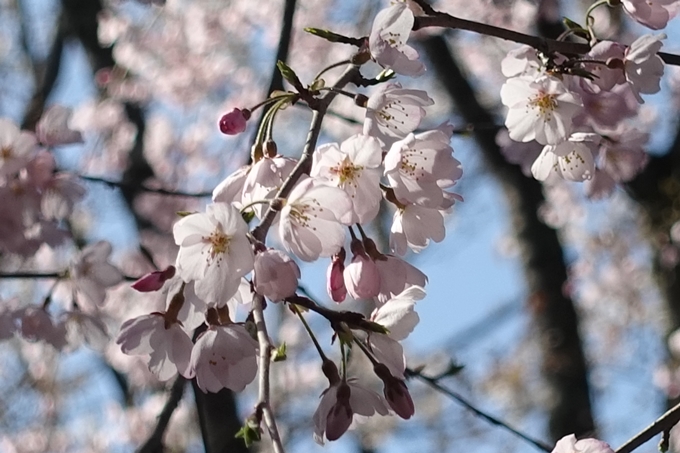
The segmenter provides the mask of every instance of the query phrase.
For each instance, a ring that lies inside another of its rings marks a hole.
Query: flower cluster
[[[117,340],[125,354],[145,356],[151,371],[162,380],[178,374],[195,379],[202,390],[216,392],[225,387],[239,392],[256,377],[260,344],[250,314],[239,322],[238,311],[256,310],[253,299],[289,304],[293,312],[302,316],[297,307],[304,306],[326,316],[339,338],[344,364],[350,348],[360,348],[373,364],[375,375],[383,385],[383,396],[373,391],[369,385],[348,374],[346,365],[339,369],[319,348],[328,384],[314,417],[316,440],[336,440],[348,429],[355,415],[393,414],[410,419],[415,409],[405,382],[406,362],[401,344],[419,321],[413,306],[425,296],[426,275],[402,259],[409,249],[416,252],[445,238],[444,215],[461,196],[451,191],[463,173],[450,145],[453,128],[448,123],[427,131],[417,131],[433,100],[424,91],[404,88],[399,83],[383,82],[368,96],[356,94],[356,104],[366,112],[362,131],[338,143],[322,144],[300,160],[280,155],[270,134],[260,134],[253,148],[252,163],[236,170],[215,188],[212,201],[203,212],[187,213],[174,225],[173,234],[178,250],[174,267],[148,274],[132,286],[139,291],[168,291],[166,310],[136,317],[124,323]],[[406,44],[415,17],[404,2],[398,2],[377,15],[366,51],[378,64],[399,74],[418,76],[425,70],[414,50]],[[308,263],[330,257],[327,284],[329,297],[338,304],[350,296],[373,306],[371,319],[357,313],[331,311],[297,294],[301,274],[295,258]],[[383,201],[394,206],[389,253],[381,252],[362,227],[375,220]],[[240,134],[253,109],[234,109],[222,117],[219,127],[224,134]],[[266,246],[257,226],[250,232],[247,221],[254,218],[273,223],[280,248]],[[304,95],[310,95],[287,67],[284,74],[302,93],[272,96],[273,110]],[[307,175],[300,171],[304,158],[309,164]]]
[[[637,115],[639,105],[645,102],[641,95],[657,93],[660,89],[660,79],[664,72],[664,64],[658,53],[665,35],[643,35],[629,46],[606,40],[599,41],[581,58],[568,58],[559,54],[545,55],[527,46],[511,51],[502,64],[503,74],[508,78],[501,90],[501,101],[509,108],[505,123],[511,139],[520,142],[536,141],[544,147],[531,166],[531,172],[536,179],[544,181],[553,176],[572,181],[589,181],[588,191],[591,196],[600,196],[610,193],[617,183],[630,181],[644,166],[647,160],[643,147],[648,136],[625,121]]]

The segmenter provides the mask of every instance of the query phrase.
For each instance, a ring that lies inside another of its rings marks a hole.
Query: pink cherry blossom
[[[399,74],[416,77],[422,75],[425,71],[425,67],[422,62],[418,61],[418,54],[416,50],[406,44],[414,23],[414,15],[405,2],[396,2],[389,7],[380,11],[375,18],[369,38],[369,48],[373,57],[378,64]]]
[[[205,392],[217,392],[224,388],[228,388],[236,392],[240,392],[254,379],[257,372],[257,352],[258,344],[249,334],[243,326],[235,324],[211,326],[197,340],[191,352],[190,369],[190,377],[196,377],[196,384]]]
[[[47,109],[36,126],[36,135],[38,139],[43,145],[50,146],[62,145],[83,142],[81,132],[71,129],[68,124],[72,115],[72,109],[61,105],[54,105]]]
[[[381,174],[382,150],[379,140],[373,137],[359,134],[351,137],[346,140],[339,146],[335,143],[320,146],[313,154],[313,163],[310,175],[328,180],[331,185],[341,188],[350,196],[353,206],[353,215],[352,223],[367,223],[374,219],[378,212],[382,197],[379,185]]]
[[[425,115],[424,106],[431,106],[434,102],[425,91],[419,90],[402,89],[401,85],[394,83],[382,84],[369,98],[366,107],[366,116],[363,129],[363,134],[373,136],[381,140],[385,146],[390,146],[394,141],[402,138],[417,128]]]
[[[390,249],[395,253],[402,256],[406,253],[407,247],[418,253],[426,247],[431,239],[436,242],[441,242],[445,236],[444,218],[442,213],[437,209],[423,207],[419,205],[411,204],[406,204],[395,212],[390,232]]]
[[[277,302],[295,294],[298,287],[298,280],[300,277],[300,271],[298,266],[287,254],[275,249],[269,249],[260,253],[255,256],[253,277],[253,284],[256,292],[266,297],[272,301]]]
[[[643,35],[636,40],[626,49],[624,59],[624,70],[626,79],[639,103],[645,103],[640,94],[652,94],[657,93],[660,89],[660,80],[664,73],[664,64],[662,59],[657,54],[662,46],[661,40],[666,38],[665,34],[657,35]]]
[[[527,45],[523,45],[508,52],[507,56],[501,61],[501,70],[504,76],[508,78],[525,75],[532,77],[536,77],[541,69],[542,63],[537,51],[534,48]]]
[[[5,118],[0,118],[0,178],[12,175],[17,172],[28,163],[36,149],[36,139],[34,135],[24,131],[20,131],[18,127],[10,120]]]
[[[582,108],[582,102],[578,95],[568,90],[566,86],[559,80],[550,76],[542,76],[535,80],[523,77],[509,78],[501,88],[501,101],[509,108],[505,123],[511,138],[516,141],[525,142],[535,140],[542,144],[557,144],[567,139],[572,129],[572,119]]]
[[[384,396],[390,407],[397,415],[404,419],[409,419],[415,414],[415,407],[411,396],[403,379],[399,377],[395,377],[383,364],[378,364],[373,367],[376,374],[383,382],[384,386]]]
[[[63,324],[54,322],[50,315],[41,307],[28,307],[22,311],[20,319],[21,325],[20,332],[22,337],[30,341],[44,341],[59,349],[63,348],[67,344],[66,337],[66,330]]]
[[[193,345],[191,339],[178,323],[171,320],[163,313],[152,313],[125,321],[122,325],[116,343],[120,345],[123,353],[130,355],[143,355],[149,357],[148,367],[159,380],[168,380],[179,372],[184,376],[189,376],[189,361]]]
[[[613,453],[613,449],[605,442],[595,439],[589,438],[578,440],[576,439],[575,435],[571,434],[564,437],[557,442],[554,449],[553,448],[552,453]]]
[[[532,166],[532,173],[535,178],[540,181],[544,181],[553,174],[557,175],[567,180],[581,182],[592,178],[595,171],[595,166],[593,150],[600,138],[596,134],[586,133],[574,133],[568,140],[556,145],[546,145],[541,153]]]
[[[175,224],[173,230],[175,243],[180,246],[176,265],[178,273],[185,282],[195,281],[195,290],[198,297],[209,303],[225,303],[237,292],[241,278],[253,269],[253,252],[247,237],[248,227],[236,207],[223,203],[213,203],[206,206],[206,213],[197,213],[184,217]]]
[[[414,135],[410,134],[392,145],[384,160],[385,169],[384,173],[392,188],[397,199],[404,204],[412,203],[431,208],[440,208],[445,200],[444,189],[453,186],[462,175],[462,169],[459,161],[452,156],[453,150],[449,145],[450,136],[442,130],[438,129]]]
[[[603,91],[609,91],[617,84],[624,83],[625,80],[620,70],[616,68],[611,68],[606,65],[602,64],[589,63],[584,65],[585,69],[596,77],[592,80],[584,78],[579,80],[580,84],[587,90],[596,93]],[[594,45],[589,52],[584,55],[584,59],[600,61],[604,63],[612,59],[623,59],[625,50],[625,46],[619,43],[607,40],[603,40]]]
[[[232,111],[222,116],[219,122],[219,127],[221,132],[227,135],[236,135],[246,130],[247,122],[251,115],[250,111],[247,109],[242,109],[234,108]]]
[[[377,267],[373,260],[367,255],[360,240],[354,239],[351,244],[351,248],[353,255],[351,262],[344,270],[343,274],[345,286],[350,295],[355,299],[370,299],[376,296],[380,289],[380,275]]]
[[[97,305],[101,305],[104,301],[106,296],[106,289],[116,285],[123,280],[123,275],[117,268],[108,262],[109,257],[112,251],[111,244],[106,241],[99,241],[86,247],[78,254],[73,259],[70,270],[70,276],[76,290],[85,296],[85,298]]]
[[[313,261],[322,256],[330,256],[338,252],[345,240],[345,234],[344,225],[351,223],[353,213],[351,200],[344,190],[328,185],[314,178],[305,178],[291,192],[280,215],[279,234],[285,248],[304,261]]]
[[[132,283],[131,287],[136,290],[142,292],[148,292],[157,291],[161,289],[166,281],[172,278],[175,274],[176,270],[174,266],[170,266],[163,270],[151,272],[145,275],[133,283]]]
[[[424,287],[427,282],[427,276],[422,272],[410,264],[398,257],[391,255],[378,253],[372,240],[369,239],[364,241],[364,245],[368,254],[374,259],[380,273],[380,279],[381,285],[379,294],[375,299],[378,305],[382,305],[394,296],[400,293],[410,286],[417,286]]]
[[[665,28],[670,18],[669,9],[673,4],[677,3],[677,0],[621,0],[624,10],[628,15],[641,24],[655,30]]]
[[[346,255],[344,248],[341,248],[339,252],[333,255],[332,259],[327,271],[327,293],[332,300],[339,303],[344,301],[347,295],[347,290],[344,281],[344,263]]]
[[[372,416],[377,413],[381,415],[388,415],[388,409],[382,398],[375,392],[360,385],[357,381],[350,379],[343,381],[338,378],[337,382],[331,384],[322,394],[319,405],[313,416],[313,420],[315,425],[314,438],[317,443],[323,444],[325,439],[333,441],[341,437],[347,430],[351,424],[354,414],[365,416]]]
[[[635,178],[645,166],[649,157],[645,150],[645,146],[649,138],[649,134],[633,128],[623,127],[619,130],[606,133],[603,137],[600,144],[600,166],[615,182],[628,182]]]

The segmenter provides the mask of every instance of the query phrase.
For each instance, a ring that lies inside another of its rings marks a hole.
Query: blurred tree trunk
[[[562,248],[555,230],[542,222],[537,213],[544,200],[541,183],[523,175],[519,166],[507,163],[495,141],[495,133],[476,129],[473,134],[487,166],[500,183],[509,205],[514,231],[521,248],[528,293],[528,307],[539,336],[538,340],[541,352],[542,372],[550,392],[548,412],[550,436],[555,440],[572,433],[581,436],[594,433],[595,428],[591,407],[588,372],[579,331],[578,320],[572,300],[564,295],[562,288],[568,278]],[[442,36],[431,36],[421,42],[431,63],[432,70],[447,91],[464,121],[473,124],[494,124],[496,119],[478,102],[476,94],[455,59]]]
[[[234,393],[226,389],[217,393],[203,393],[192,380],[199,417],[199,421],[205,447],[207,453],[245,453],[249,451],[241,439],[235,439],[234,436],[241,426]],[[111,68],[115,64],[111,47],[102,47],[98,40],[98,24],[97,17],[103,8],[101,0],[62,0],[64,28],[66,36],[79,40],[89,57],[93,73],[104,68]],[[122,176],[122,180],[125,184],[122,189],[122,195],[139,229],[153,226],[150,221],[137,214],[134,207],[136,197],[142,192],[141,185],[155,174],[144,156],[145,113],[142,106],[132,103],[125,103],[125,110],[129,120],[137,127],[137,136],[128,157],[128,164]]]
[[[627,189],[632,198],[637,201],[646,215],[647,235],[654,254],[653,270],[667,314],[666,333],[668,335],[680,327],[680,264],[664,257],[671,247],[670,230],[674,223],[680,220],[680,129],[666,154],[662,156],[651,156],[648,165],[636,179],[627,185]],[[668,366],[672,370],[680,366],[680,357],[674,357],[668,352]],[[680,403],[680,397],[676,396],[667,398],[667,405],[670,407]]]

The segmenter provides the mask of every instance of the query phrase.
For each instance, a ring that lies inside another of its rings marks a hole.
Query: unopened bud
[[[365,108],[367,106],[368,98],[368,97],[362,94],[356,94],[354,97],[354,101],[357,106]]]
[[[392,410],[403,419],[408,419],[414,415],[415,411],[414,403],[408,390],[403,380],[392,376],[388,368],[383,363],[379,363],[374,366],[374,371],[379,378],[384,382],[384,395]]]
[[[277,146],[275,141],[271,139],[268,139],[265,144],[265,152],[266,156],[272,158],[276,156],[277,154]]]
[[[251,113],[248,109],[242,109],[235,108],[230,112],[222,116],[219,122],[219,127],[221,132],[227,135],[236,135],[244,131],[246,127],[247,120],[250,119]]]
[[[162,288],[165,282],[174,276],[176,270],[174,266],[168,266],[166,269],[149,273],[140,278],[131,285],[133,289],[142,292],[149,292],[156,291]]]

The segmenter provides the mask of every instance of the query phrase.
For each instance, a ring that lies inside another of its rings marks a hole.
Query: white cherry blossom
[[[372,56],[378,64],[399,74],[416,77],[422,75],[425,71],[425,65],[418,60],[418,54],[416,50],[406,44],[414,23],[414,15],[405,2],[399,1],[382,10],[376,15],[369,38],[369,47]]]
[[[575,435],[571,434],[564,437],[557,442],[554,449],[553,448],[552,453],[614,453],[613,449],[606,443],[597,439],[588,438],[577,440]]]
[[[275,249],[269,249],[255,255],[255,259],[253,277],[253,284],[256,292],[275,302],[279,301],[294,294],[298,287],[298,280],[300,277],[300,271],[298,266],[287,254]]]
[[[363,134],[373,136],[381,140],[385,146],[390,146],[394,141],[402,138],[417,128],[425,114],[424,106],[434,105],[434,101],[429,97],[425,91],[404,89],[397,83],[382,84],[369,98],[366,107],[366,116],[363,129]]]
[[[453,150],[449,145],[450,136],[442,130],[438,129],[414,135],[410,134],[405,138],[394,143],[385,157],[384,161],[385,169],[384,173],[392,188],[397,199],[403,203],[413,203],[432,208],[439,208],[446,201],[443,189],[453,186],[462,175],[462,169],[459,161],[452,156]]]
[[[573,133],[569,140],[563,142],[557,145],[546,145],[532,166],[532,174],[537,180],[544,181],[552,174],[558,175],[567,180],[581,182],[593,178],[595,170],[595,165],[593,153],[593,148],[599,140],[597,134],[587,133]]]
[[[509,108],[505,123],[511,138],[516,141],[525,142],[535,140],[542,144],[557,144],[567,139],[572,129],[572,119],[581,110],[583,105],[579,96],[571,91],[559,80],[550,76],[542,76],[535,80],[523,77],[509,78],[501,88],[501,101]]]
[[[665,34],[657,35],[643,35],[636,40],[626,49],[624,59],[624,70],[626,79],[639,103],[645,103],[640,94],[652,94],[657,93],[660,89],[660,80],[664,73],[664,65],[663,61],[657,54],[662,46],[661,40],[666,38]]]
[[[321,181],[313,178],[306,178],[298,183],[296,187],[292,190],[280,215],[279,234],[285,248],[289,251],[305,261],[313,261],[321,257],[330,256],[338,252],[344,243],[345,239],[345,230],[343,225],[351,224],[353,214],[352,203],[346,192],[336,187],[332,187]]]
[[[382,149],[379,140],[373,137],[359,134],[350,137],[339,145],[333,143],[320,146],[313,154],[313,162],[311,176],[327,179],[331,185],[342,188],[351,198],[354,216],[351,223],[368,223],[377,215],[382,197],[379,185],[381,175]]]
[[[193,345],[190,338],[177,322],[173,322],[167,319],[164,313],[153,313],[131,319],[123,323],[116,343],[120,345],[123,353],[130,355],[143,355],[149,357],[149,369],[161,380],[168,380],[178,372],[185,377],[189,375],[189,361]]]
[[[106,289],[116,285],[123,280],[123,276],[121,272],[108,261],[112,251],[111,243],[105,241],[99,241],[85,247],[79,254],[75,256],[72,262],[69,273],[76,291],[80,293],[89,301],[99,305],[103,303],[106,297]]]
[[[236,392],[240,392],[254,379],[257,372],[257,343],[249,334],[243,326],[235,324],[212,326],[202,334],[196,342],[191,353],[189,377],[196,377],[196,384],[205,392],[217,392],[224,388],[228,388]]]
[[[6,118],[0,118],[0,178],[12,175],[18,171],[27,164],[33,155],[36,149],[36,139],[34,135],[21,130],[10,120]]]
[[[643,25],[655,30],[665,28],[671,16],[668,8],[677,3],[677,0],[621,0],[624,11],[628,14],[635,20]]]
[[[407,204],[398,208],[393,217],[393,221],[390,232],[390,247],[393,252],[402,256],[407,252],[407,248],[411,248],[413,251],[418,252],[425,248],[429,243],[430,239],[436,242],[440,242],[444,239],[445,235],[444,217],[441,211],[435,208],[427,208],[419,205],[411,204]]]
[[[196,296],[209,303],[225,303],[235,294],[239,286],[241,278],[253,269],[253,252],[246,235],[248,228],[237,209],[231,205],[223,203],[208,204],[205,213],[192,214],[181,219],[174,226],[173,231],[175,243],[180,246],[176,264],[177,272],[185,282],[195,280]]]

